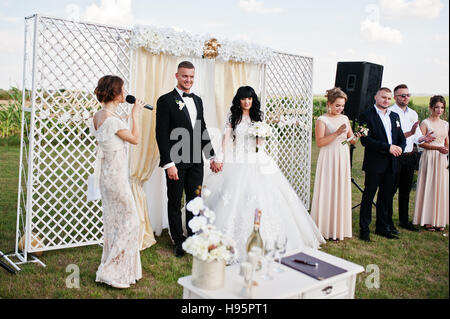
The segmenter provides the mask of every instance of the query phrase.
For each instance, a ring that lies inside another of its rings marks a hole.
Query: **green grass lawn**
[[[46,268],[33,264],[23,265],[20,273],[10,275],[0,267],[0,298],[178,298],[182,298],[182,288],[177,283],[177,278],[191,274],[192,257],[188,255],[181,259],[173,257],[170,239],[165,229],[161,237],[157,237],[157,244],[141,253],[143,279],[129,289],[119,290],[95,282],[95,274],[101,258],[102,249],[99,245],[45,252],[40,259],[46,264]],[[443,233],[432,233],[423,231],[416,233],[401,231],[401,240],[391,241],[372,234],[372,243],[363,242],[358,239],[359,221],[359,207],[353,211],[353,238],[338,242],[327,242],[321,250],[361,265],[366,269],[368,265],[377,265],[380,271],[380,288],[369,289],[365,283],[371,273],[363,273],[358,276],[355,298],[449,298],[449,252],[448,229]],[[0,146],[0,183],[1,187],[0,198],[0,250],[7,252],[14,251],[19,155],[19,146]],[[358,143],[354,154],[353,175],[359,185],[363,185],[363,173],[361,169],[363,147]],[[80,272],[80,289],[70,289],[66,287],[66,279],[71,273],[66,271],[67,267],[73,264],[78,265]],[[314,184],[315,166],[318,153],[317,147],[313,144],[311,190]],[[353,186],[353,204],[357,205],[361,199],[361,193]],[[414,191],[411,195],[410,212],[414,204]],[[397,206],[393,218],[398,222]],[[375,222],[375,215],[372,224],[372,232]]]

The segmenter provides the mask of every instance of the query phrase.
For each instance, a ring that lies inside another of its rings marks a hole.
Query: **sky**
[[[36,13],[69,19],[115,25],[132,28],[135,24],[177,28],[198,35],[209,34],[216,37],[234,40],[248,41],[269,47],[276,51],[314,57],[313,92],[319,96],[334,85],[338,61],[365,61],[384,65],[383,85],[392,88],[401,83],[407,83],[412,94],[449,94],[449,2],[445,0],[290,0],[193,0],[189,1],[169,0],[0,0],[0,37],[3,41],[0,51],[0,88],[22,87],[24,31],[24,18]]]

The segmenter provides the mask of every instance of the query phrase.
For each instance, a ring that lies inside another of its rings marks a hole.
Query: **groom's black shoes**
[[[419,232],[419,229],[418,229],[410,222],[406,224],[400,224],[400,227],[406,229],[410,231],[417,232]]]
[[[389,232],[394,235],[397,236],[401,233],[393,226],[390,226],[389,228]]]
[[[360,239],[367,242],[371,242],[369,233],[367,232],[361,232],[360,235]]]
[[[399,239],[399,237],[390,232],[386,231],[380,232],[381,231],[376,231],[375,233],[380,236],[384,237],[388,239]]]
[[[176,244],[174,248],[174,253],[177,258],[180,258],[184,256],[185,254],[185,252],[182,247],[182,243],[178,243],[180,244]]]

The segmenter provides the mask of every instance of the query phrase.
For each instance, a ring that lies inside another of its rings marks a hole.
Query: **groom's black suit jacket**
[[[385,171],[390,167],[394,174],[398,168],[398,159],[389,152],[390,147],[384,126],[373,105],[366,111],[360,115],[359,123],[361,125],[365,124],[369,130],[367,137],[361,137],[361,143],[365,148],[364,152],[363,169],[365,171],[371,171],[380,173]],[[390,112],[389,118],[390,116],[392,131],[392,144],[401,147],[403,151],[406,146],[406,140],[400,124],[400,120],[399,115],[394,112]]]
[[[156,138],[160,154],[160,168],[173,161],[178,169],[188,168],[195,163],[203,164],[202,150],[204,152],[207,159],[215,156],[211,143],[204,119],[203,106],[202,99],[198,96],[194,94],[193,98],[197,111],[197,116],[195,126],[193,128],[186,104],[181,110],[176,101],[185,102],[176,89],[174,90],[160,97],[157,102],[156,119]],[[188,139],[177,132],[183,131],[188,132]],[[174,152],[171,155],[171,149],[175,146]],[[178,157],[173,155],[178,153]],[[172,132],[174,136],[171,137]]]

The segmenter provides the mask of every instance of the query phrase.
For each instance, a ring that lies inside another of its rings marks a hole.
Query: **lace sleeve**
[[[230,149],[232,141],[233,129],[232,130],[231,117],[231,113],[228,113],[226,116],[222,139],[221,146],[220,150],[216,158],[217,162],[223,163],[226,151]]]
[[[89,132],[92,136],[96,136],[95,131],[93,120],[93,117],[90,117],[90,118],[86,120],[86,124],[89,130]]]
[[[128,124],[123,121],[120,119],[115,117],[111,117],[109,121],[105,121],[102,125],[97,132],[97,139],[99,142],[103,142],[108,140],[112,138],[117,132],[117,131],[129,129]]]

